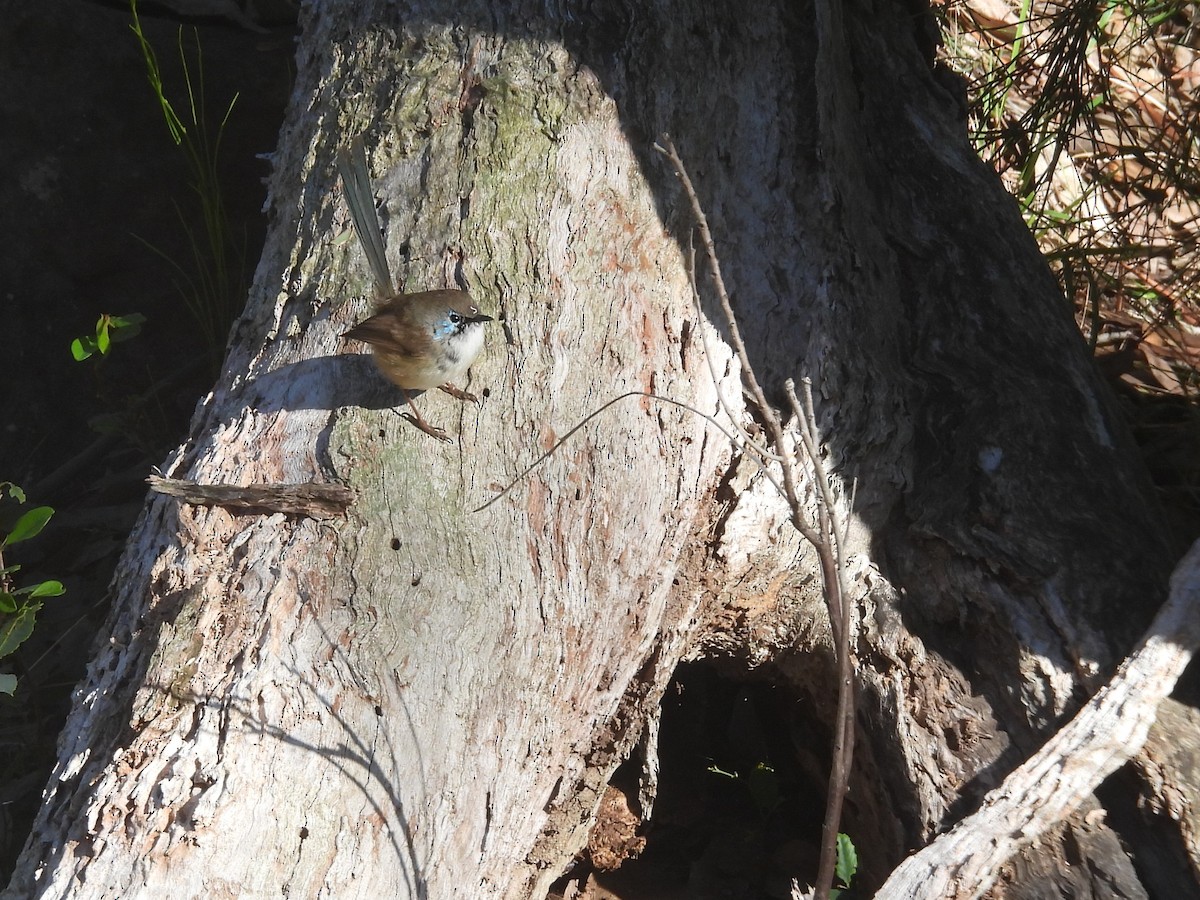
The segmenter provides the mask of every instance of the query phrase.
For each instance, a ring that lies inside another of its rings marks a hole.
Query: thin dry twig
[[[834,729],[832,763],[822,835],[821,850],[815,896],[820,900],[829,896],[836,866],[837,838],[853,755],[855,698],[851,649],[851,614],[844,582],[840,527],[826,471],[819,453],[819,434],[812,406],[811,389],[806,392],[807,405],[802,407],[790,379],[787,386],[803,447],[813,467],[818,487],[816,528],[809,522],[798,492],[797,462],[786,441],[783,424],[776,410],[770,405],[754,371],[723,280],[713,238],[697,194],[680,156],[666,133],[655,147],[672,165],[688,199],[713,280],[715,291],[730,333],[730,343],[738,357],[747,391],[766,428],[769,440],[781,465],[784,496],[789,506],[791,523],[816,551],[822,574],[822,584],[838,665],[838,711]]]
[[[707,220],[689,176],[669,136],[664,134],[654,148],[670,161],[688,197],[706,258],[709,260],[717,296],[730,331],[730,343],[738,357],[744,381],[755,405],[764,419],[771,443],[780,455],[786,457],[786,448],[782,424],[774,409],[768,402],[751,364],[719,268],[715,246]],[[800,509],[794,468],[784,463],[783,472],[785,493],[790,507],[794,510]],[[793,515],[793,523],[804,537],[815,546],[819,541],[818,534],[801,515]]]
[[[848,598],[843,551],[846,533],[840,520],[832,493],[831,482],[821,455],[810,379],[804,378],[803,383],[803,404],[797,396],[793,379],[786,379],[785,389],[795,417],[806,453],[814,468],[814,479],[821,493],[819,506],[821,527],[834,551],[837,577],[835,589],[827,591],[830,619],[835,643],[838,669],[838,699],[833,756],[834,760],[844,760],[842,792],[836,794],[837,779],[831,778],[832,785],[827,800],[824,837],[831,834],[834,844],[830,866],[836,866],[836,839],[840,826],[841,810],[854,752],[856,698],[852,649],[854,632],[852,607]],[[823,882],[819,878],[818,889]]]
[[[764,473],[781,494],[786,496],[784,490],[765,463],[770,462],[782,463],[785,457],[770,453],[768,449],[758,445],[747,431],[743,428],[739,419],[734,413],[720,389],[720,381],[712,355],[709,350],[707,338],[702,328],[699,331],[699,338],[705,360],[713,382],[718,404],[742,438],[742,444],[734,444],[741,450],[749,449],[764,462]],[[704,319],[700,295],[695,276],[695,247],[689,243],[688,252],[686,261],[689,284],[692,293],[693,305],[699,321]]]
[[[483,511],[502,498],[543,462],[550,457],[577,432],[592,420],[619,402],[632,397],[641,397],[681,408],[705,420],[722,432],[734,446],[740,446],[737,437],[726,428],[714,417],[678,400],[666,396],[648,392],[636,391],[628,391],[608,401],[584,417],[535,460],[490,499],[469,512],[476,513]],[[755,451],[761,449],[754,446]]]

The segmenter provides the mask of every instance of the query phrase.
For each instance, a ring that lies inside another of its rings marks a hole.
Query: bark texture
[[[518,2],[327,2],[306,6],[293,105],[274,160],[269,241],[222,377],[164,474],[201,483],[345,482],[359,497],[344,521],[251,514],[151,497],[117,576],[115,613],[62,740],[60,764],[8,897],[541,897],[582,847],[612,771],[630,754],[680,659],[714,654],[762,668],[828,718],[828,634],[812,556],[786,527],[787,511],[757,471],[712,424],[673,406],[633,399],[594,421],[497,505],[469,514],[588,412],[625,390],[657,391],[718,416],[717,390],[741,413],[739,374],[717,321],[693,311],[685,270],[687,210],[651,142],[669,130],[700,187],[755,368],[766,384],[811,376],[850,531],[848,553],[860,615],[860,754],[844,828],[865,848],[863,883],[877,886],[904,855],[966,812],[1113,669],[1163,598],[1170,561],[1116,416],[1015,206],[969,149],[954,98],[933,78],[915,11],[883,0],[828,5],[602,1],[579,9]],[[477,408],[430,392],[417,401],[426,417],[459,438],[452,447],[435,443],[392,412],[401,400],[364,358],[344,353],[337,335],[369,313],[369,271],[352,240],[333,165],[338,147],[365,130],[392,262],[408,291],[463,286],[499,321],[467,387],[483,399]],[[1042,852],[1005,895],[1033,897],[1043,884],[1077,897],[1096,895],[1095,872],[1139,884],[1111,828],[1070,824],[1074,869]]]
[[[1160,610],[1148,634],[1120,666],[1112,681],[1099,691],[1063,729],[1005,779],[1004,784],[989,794],[979,810],[898,867],[880,890],[880,896],[897,899],[936,896],[979,897],[997,881],[1009,859],[1085,804],[1097,785],[1142,749],[1160,706],[1177,683],[1200,637],[1200,541],[1196,542],[1172,575],[1170,597]],[[1090,804],[1084,821],[1093,823],[1105,814]]]

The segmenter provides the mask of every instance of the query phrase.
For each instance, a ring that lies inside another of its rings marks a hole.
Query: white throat
[[[467,325],[461,332],[450,336],[447,340],[444,366],[446,373],[442,382],[456,382],[463,376],[483,348],[485,336],[485,322],[476,322]]]

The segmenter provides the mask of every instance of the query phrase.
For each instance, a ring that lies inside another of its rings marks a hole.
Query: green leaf
[[[54,513],[53,509],[47,506],[40,506],[27,511],[17,520],[8,536],[1,542],[0,546],[11,545],[34,537],[42,530]]]
[[[139,313],[133,313],[122,316],[116,316],[110,317],[109,322],[111,330],[111,339],[113,343],[129,340],[139,334],[146,320],[145,316]]]
[[[14,573],[20,570],[22,566],[19,564],[14,564],[0,568],[0,577]]]
[[[95,343],[95,339],[89,336],[74,339],[71,343],[71,352],[74,359],[81,362],[92,356],[96,348]]]
[[[12,697],[17,686],[17,680],[16,676],[9,674],[0,674],[0,693],[6,694]]]
[[[10,655],[30,636],[34,628],[36,612],[41,608],[41,603],[26,603],[15,614],[0,624],[0,657]]]
[[[840,884],[848,888],[856,872],[858,863],[856,850],[849,836],[840,832],[837,837],[837,851],[836,874]]]
[[[12,614],[16,612],[18,607],[14,595],[6,591],[0,591],[0,613],[8,614]]]
[[[97,326],[96,343],[98,349],[101,354],[106,356],[109,351],[110,345],[109,326],[107,316],[102,316]]]
[[[23,504],[26,502],[26,496],[21,488],[15,484],[10,482],[0,482],[0,494],[7,492],[12,498],[16,499],[18,503]]]
[[[65,588],[60,581],[52,580],[48,580],[37,584],[24,586],[12,592],[15,595],[28,595],[29,598],[42,597],[52,597],[59,596],[65,593]]]

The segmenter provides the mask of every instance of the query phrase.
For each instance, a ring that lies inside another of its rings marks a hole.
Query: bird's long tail
[[[395,292],[395,286],[390,275],[383,238],[375,208],[375,204],[362,136],[358,135],[351,141],[350,149],[344,149],[338,154],[337,165],[343,182],[345,197],[355,231],[373,272],[380,297],[391,297]]]

